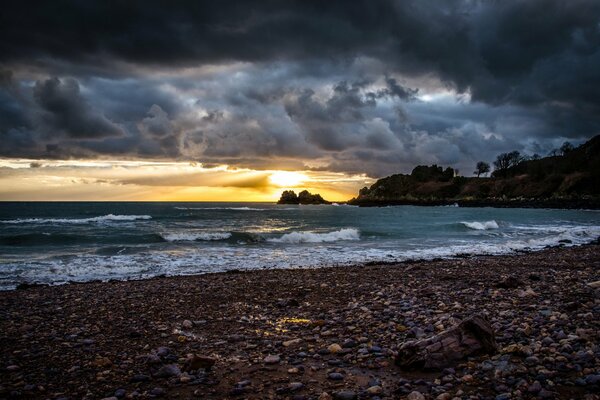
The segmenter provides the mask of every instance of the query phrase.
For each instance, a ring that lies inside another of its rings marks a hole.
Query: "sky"
[[[492,162],[499,153],[509,151],[545,155],[566,141],[577,145],[600,133],[600,0],[459,1],[307,0],[290,1],[83,1],[5,2],[0,13],[0,200],[111,200],[274,201],[284,189],[317,191],[332,201],[347,200],[378,178],[395,173],[409,173],[418,163],[456,167],[462,175],[472,176],[477,161]]]

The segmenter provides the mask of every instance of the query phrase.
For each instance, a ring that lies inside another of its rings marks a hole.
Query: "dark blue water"
[[[346,206],[282,206],[264,203],[0,203],[0,288],[9,289],[21,282],[39,282],[58,283],[99,279],[133,279],[162,275],[185,275],[227,270],[282,267],[286,268],[342,264],[372,261],[396,261],[418,258],[447,257],[463,253],[498,254],[527,249],[535,250],[564,241],[567,245],[586,243],[600,236],[600,212],[575,210],[467,208],[449,207],[413,207],[361,208]]]

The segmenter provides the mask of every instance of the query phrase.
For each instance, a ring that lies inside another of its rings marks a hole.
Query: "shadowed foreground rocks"
[[[406,342],[399,349],[395,361],[396,365],[404,369],[418,369],[431,370],[454,366],[457,362],[470,356],[484,353],[493,355],[497,350],[493,329],[483,317],[476,315],[468,318],[451,328],[439,334],[427,339]]]
[[[0,292],[0,399],[282,399],[298,400],[375,399],[600,399],[600,287],[591,283],[600,281],[600,246],[591,245],[578,248],[555,248],[535,253],[497,257],[478,257],[384,265],[366,265],[349,267],[224,273],[137,281],[77,284]],[[440,349],[455,349],[460,358],[442,351],[445,367],[430,371],[419,368],[408,371],[394,364],[408,348],[409,341],[420,355],[424,344],[440,344]],[[494,332],[497,352],[489,355],[493,345],[485,320]],[[480,346],[480,351],[465,351]]]

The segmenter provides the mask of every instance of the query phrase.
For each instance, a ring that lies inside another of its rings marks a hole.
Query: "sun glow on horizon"
[[[289,171],[277,171],[270,174],[269,178],[270,182],[275,185],[282,188],[288,188],[295,187],[306,181],[308,177],[302,173]]]
[[[320,194],[326,199],[332,201],[344,201],[354,197],[360,188],[370,184],[370,179],[363,175],[352,175],[334,172],[303,170],[296,171],[282,170],[258,170],[221,165],[206,168],[200,163],[165,161],[87,160],[56,160],[0,159],[0,201],[199,201],[270,202],[277,201],[283,190],[305,190]]]

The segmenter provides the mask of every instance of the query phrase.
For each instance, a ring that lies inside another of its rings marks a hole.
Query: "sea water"
[[[160,275],[189,275],[238,269],[289,268],[344,265],[368,262],[387,262],[457,256],[467,254],[503,254],[561,244],[568,246],[590,242],[600,236],[600,211],[585,210],[523,209],[397,206],[376,208],[361,208],[343,205],[296,206],[267,203],[196,203],[138,202],[48,203],[0,203],[0,289],[11,289],[24,282],[57,284],[74,281],[145,278]]]

